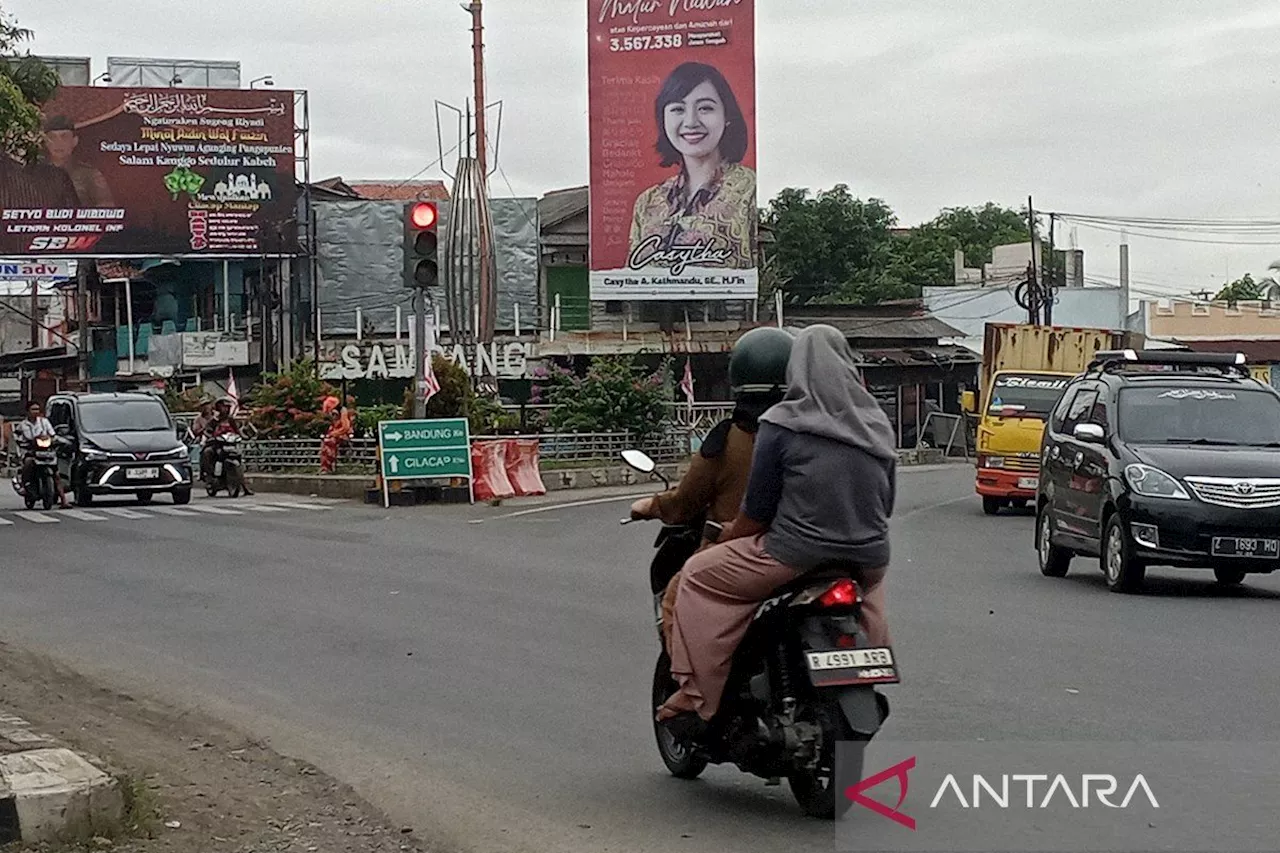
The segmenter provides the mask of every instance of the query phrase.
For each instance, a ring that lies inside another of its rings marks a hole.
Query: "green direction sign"
[[[471,477],[469,429],[467,419],[436,419],[432,420],[388,421],[379,423],[379,439],[382,461],[382,474],[385,479],[420,479],[440,477]]]

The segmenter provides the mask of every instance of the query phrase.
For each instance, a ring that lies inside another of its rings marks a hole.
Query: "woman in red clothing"
[[[322,474],[334,473],[339,452],[340,446],[351,438],[354,432],[354,399],[347,397],[347,405],[339,408],[339,399],[331,396],[326,398],[322,406],[323,412],[332,418],[333,422],[322,442],[320,461]]]

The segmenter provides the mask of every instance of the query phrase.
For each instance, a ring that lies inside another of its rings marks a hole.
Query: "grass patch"
[[[154,791],[144,780],[128,775],[118,777],[123,799],[123,809],[121,825],[122,833],[129,836],[153,838],[158,827],[162,813]]]

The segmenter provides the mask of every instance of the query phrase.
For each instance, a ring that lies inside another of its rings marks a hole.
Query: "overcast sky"
[[[1056,3],[992,0],[757,0],[759,175],[763,201],[785,185],[823,188],[846,182],[856,195],[883,197],[909,226],[932,216],[942,207],[998,202],[1019,207],[1031,193],[1038,209],[1116,216],[1280,220],[1280,2],[1271,0],[1063,0]],[[36,53],[93,57],[95,74],[104,71],[107,55],[240,60],[244,80],[272,73],[277,85],[311,92],[313,177],[405,179],[438,158],[433,100],[461,105],[470,92],[470,19],[455,0],[233,0],[196,4],[158,0],[0,0],[35,36]],[[489,101],[505,102],[495,195],[530,195],[587,182],[586,0],[489,0],[485,3]],[[1130,236],[1134,288],[1178,292],[1216,288],[1227,275],[1258,274],[1280,256],[1279,227],[1262,235],[1181,234],[1192,240],[1250,240],[1270,245],[1222,245]],[[1081,226],[1079,233],[1089,279],[1116,279],[1119,235]]]

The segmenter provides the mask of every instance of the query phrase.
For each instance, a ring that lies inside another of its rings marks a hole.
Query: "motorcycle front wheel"
[[[42,507],[46,512],[53,508],[56,497],[56,490],[52,478],[46,475],[40,479],[41,487],[41,503]]]
[[[698,778],[708,765],[707,760],[697,754],[686,744],[678,741],[666,726],[655,720],[657,709],[679,688],[670,673],[671,661],[664,650],[660,655],[655,669],[649,716],[654,726],[659,754],[664,764],[672,775],[678,778],[689,780]]]

